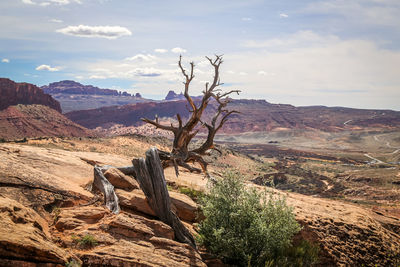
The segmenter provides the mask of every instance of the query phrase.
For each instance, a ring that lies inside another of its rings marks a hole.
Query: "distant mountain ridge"
[[[181,100],[185,99],[184,94],[181,92],[180,94],[176,94],[173,90],[170,90],[165,98],[165,100],[169,101],[174,100]]]
[[[64,80],[40,87],[46,92],[60,102],[63,113],[78,110],[84,110],[104,107],[105,106],[118,106],[128,104],[133,104],[141,102],[148,101],[142,97],[140,93],[132,94],[111,89],[102,89],[92,85],[86,85],[70,80]]]
[[[251,132],[265,132],[275,130],[282,130],[297,129],[331,131],[354,130],[370,127],[379,127],[387,129],[396,129],[400,128],[400,112],[388,110],[368,110],[337,107],[314,106],[304,107],[297,107],[286,104],[272,104],[264,100],[233,100],[228,106],[228,110],[236,110],[240,112],[239,114],[233,114],[221,130],[221,132],[232,134]],[[179,100],[175,101],[166,101],[159,103],[142,103],[134,105],[127,105],[116,107],[106,107],[90,110],[70,112],[66,114],[67,117],[79,124],[92,129],[99,127],[108,128],[115,124],[127,126],[138,126],[144,124],[139,118],[146,117],[152,119],[157,115],[159,118],[163,118],[170,121],[176,120],[176,114],[179,113],[183,118],[187,118],[189,114],[186,100]],[[203,116],[205,121],[210,121],[217,108],[216,101],[211,101]],[[194,101],[198,103],[199,99]]]
[[[7,107],[18,104],[37,104],[44,105],[61,112],[61,107],[59,102],[54,99],[48,94],[44,93],[42,89],[32,84],[26,83],[17,83],[9,79],[5,78],[0,78],[0,110],[6,109]]]
[[[64,81],[55,82],[48,84],[50,85],[45,85],[41,87],[46,93],[51,94],[69,94],[92,95],[101,95],[122,96],[134,96],[129,93],[119,91],[112,89],[102,89],[92,85],[84,85],[80,83],[70,80],[62,80]],[[140,93],[136,93],[135,97],[141,97]]]
[[[171,101],[184,100],[185,98],[184,94],[182,92],[178,94],[173,91],[174,90],[170,90],[167,94],[164,100],[167,101]],[[203,97],[201,96],[191,96],[193,100],[199,100]]]

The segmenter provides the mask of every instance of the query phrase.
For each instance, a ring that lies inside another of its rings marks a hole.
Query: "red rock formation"
[[[75,123],[68,119],[60,113],[46,106],[40,105],[18,105],[16,106],[12,106],[0,111],[0,137],[9,140],[21,139],[25,137],[38,137],[61,136],[75,137],[88,136],[93,136],[93,133],[89,130]]]
[[[4,78],[0,78],[0,110],[6,109],[8,107],[12,105],[21,104],[39,104],[47,106],[56,110],[61,113],[61,107],[58,101],[54,99],[49,95],[44,93],[42,89],[32,84],[26,83],[16,83],[10,79]]]
[[[224,125],[220,132],[232,134],[248,132],[260,132],[283,129],[315,129],[329,132],[331,131],[350,130],[371,127],[379,127],[387,129],[392,129],[400,127],[400,112],[388,110],[373,110],[318,106],[300,107],[283,104],[273,104],[269,103],[264,100],[234,100],[228,105],[228,109],[238,111],[241,113],[232,115]],[[75,122],[89,128],[94,128],[98,127],[109,128],[116,124],[127,126],[139,126],[143,123],[140,119],[144,117],[153,118],[157,115],[160,119],[168,118],[175,119],[178,112],[183,118],[189,116],[186,100],[179,100],[177,101],[151,102],[110,107],[105,107],[97,109],[70,112],[65,115]],[[204,115],[204,119],[209,121],[215,112],[216,104],[211,102],[207,108]]]

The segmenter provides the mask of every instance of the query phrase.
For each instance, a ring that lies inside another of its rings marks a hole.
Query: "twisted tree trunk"
[[[160,220],[169,225],[174,229],[176,238],[178,241],[186,243],[196,248],[196,246],[194,238],[182,223],[178,217],[171,209],[171,202],[168,191],[164,175],[164,171],[156,148],[151,148],[146,153],[146,159],[140,158],[132,161],[136,170],[136,178],[148,200],[150,206],[160,219]]]
[[[146,153],[146,159],[141,158],[132,160],[133,166],[123,167],[116,167],[125,174],[133,175],[139,183],[141,188],[148,200],[151,207],[159,219],[173,228],[176,239],[180,242],[186,243],[197,249],[194,238],[186,228],[175,213],[171,210],[171,203],[164,175],[164,171],[158,152],[156,148],[151,148]],[[94,166],[94,186],[96,187],[103,193],[105,204],[112,212],[117,214],[120,210],[117,197],[114,190],[114,187],[102,173],[114,166]]]

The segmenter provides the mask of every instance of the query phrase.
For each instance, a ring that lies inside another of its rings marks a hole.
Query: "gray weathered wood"
[[[171,202],[165,180],[163,168],[156,148],[151,148],[146,153],[146,161],[142,158],[136,159],[132,161],[136,171],[136,178],[139,183],[141,188],[149,201],[149,204],[161,221],[171,226],[174,230],[176,238],[178,241],[186,243],[196,248],[195,240],[191,234],[182,223],[176,214],[171,209]]]
[[[110,165],[104,165],[100,167],[99,167],[103,173],[108,170],[108,169],[113,168],[117,169],[126,175],[131,175],[135,176],[135,168],[133,166],[129,166],[117,167]]]
[[[115,193],[114,187],[107,179],[103,173],[110,168],[116,168],[127,175],[133,175],[139,183],[141,188],[148,200],[150,206],[156,214],[159,219],[173,228],[177,240],[181,242],[186,243],[195,248],[196,246],[194,238],[180,220],[178,216],[171,210],[171,202],[164,175],[164,171],[158,152],[156,148],[151,148],[146,153],[146,159],[141,158],[132,160],[133,166],[120,167],[116,167],[108,165],[100,166],[94,165],[94,181],[93,185],[103,193],[105,204],[113,213],[119,213],[120,209],[118,202],[118,198]]]
[[[113,213],[118,214],[120,211],[120,209],[117,195],[115,194],[114,187],[107,179],[103,174],[101,167],[100,167],[96,165],[94,167],[94,183],[93,181],[94,186],[100,190],[103,194],[106,207],[112,211]]]

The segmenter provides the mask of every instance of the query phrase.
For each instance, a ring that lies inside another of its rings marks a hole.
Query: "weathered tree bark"
[[[120,210],[118,199],[117,195],[115,194],[114,187],[107,179],[103,174],[102,168],[96,165],[95,167],[94,165],[94,180],[93,184],[103,193],[105,205],[109,209],[114,213],[118,214]]]
[[[110,168],[116,168],[125,174],[134,176],[139,183],[141,188],[148,200],[150,206],[156,214],[159,219],[173,228],[176,238],[180,242],[186,243],[196,249],[196,245],[193,237],[182,223],[179,218],[171,209],[171,203],[164,175],[164,172],[158,152],[156,148],[151,148],[146,153],[146,159],[141,158],[132,160],[133,166],[119,167],[115,167],[108,165],[94,167],[94,186],[99,189],[103,193],[105,205],[114,213],[118,214],[120,210],[117,197],[114,190],[114,186],[107,180],[103,173]]]
[[[182,223],[176,214],[171,209],[171,203],[165,179],[164,175],[164,171],[156,148],[152,148],[146,152],[146,159],[140,158],[132,161],[136,171],[136,178],[139,183],[141,188],[149,201],[149,204],[161,221],[169,225],[174,229],[175,235],[177,240],[188,244],[195,248],[196,246],[194,238]]]

